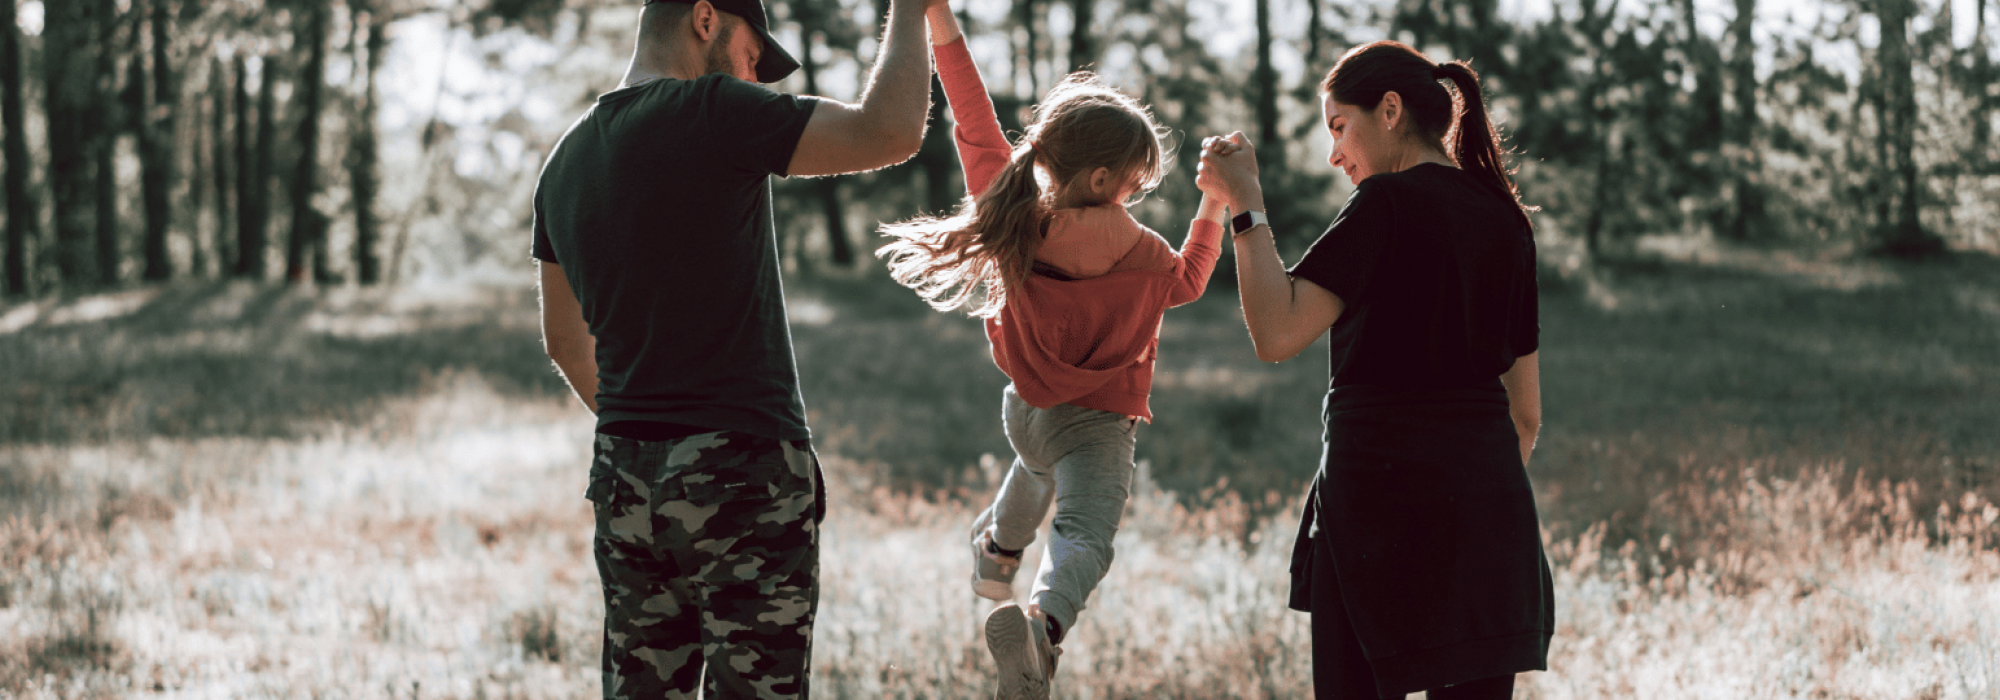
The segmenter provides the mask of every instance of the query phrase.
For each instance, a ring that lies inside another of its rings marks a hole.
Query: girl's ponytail
[[[995,176],[981,195],[968,197],[955,215],[944,218],[925,218],[881,227],[883,234],[893,239],[876,252],[886,259],[891,276],[938,310],[950,310],[973,304],[968,312],[975,317],[992,318],[1005,305],[1007,292],[1026,282],[1049,215],[1035,171],[1039,153],[1028,141],[1018,148],[1015,155]]]

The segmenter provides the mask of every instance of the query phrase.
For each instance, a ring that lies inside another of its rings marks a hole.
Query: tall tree
[[[1279,114],[1278,103],[1279,91],[1276,72],[1272,64],[1272,46],[1273,42],[1270,18],[1270,0],[1255,0],[1256,48],[1256,64],[1253,77],[1256,88],[1256,110],[1258,125],[1258,148],[1275,155],[1269,162],[1275,167],[1282,167],[1286,161],[1281,157],[1283,152],[1278,126]]]
[[[92,133],[88,141],[94,163],[95,243],[97,278],[99,285],[112,286],[118,281],[121,262],[117,210],[118,201],[115,160],[118,138],[125,129],[121,117],[115,45],[120,22],[114,0],[96,0],[96,36],[94,53],[96,72],[95,108],[91,110]]]
[[[28,241],[40,239],[37,202],[29,195],[26,185],[26,172],[30,163],[26,147],[20,38],[13,0],[0,0],[0,122],[4,122],[4,177],[4,188],[0,188],[6,209],[5,292],[11,295],[24,295],[30,290],[26,262]]]
[[[264,176],[257,156],[256,129],[251,120],[250,97],[248,93],[247,63],[239,53],[233,65],[234,85],[232,104],[235,119],[236,193],[238,234],[235,272],[238,277],[261,279],[265,271],[264,254],[263,202]],[[266,60],[263,69],[268,76],[271,67]]]
[[[1706,151],[1714,149],[1720,142],[1723,115],[1720,58],[1718,49],[1700,33],[1693,0],[1678,0],[1682,16],[1683,50],[1695,83],[1692,98],[1693,119],[1688,122],[1688,144],[1695,150]]]
[[[1757,109],[1757,82],[1754,59],[1755,50],[1753,30],[1757,0],[1735,0],[1736,15],[1730,24],[1732,93],[1735,109],[1728,122],[1728,136],[1732,157],[1727,159],[1730,166],[1734,205],[1726,233],[1730,238],[1741,240],[1751,237],[1761,220],[1764,207],[1763,193],[1753,176],[1761,167],[1761,159],[1756,140],[1759,120]]]
[[[217,277],[226,277],[235,273],[237,263],[232,251],[233,218],[232,195],[236,189],[235,172],[230,125],[232,74],[218,55],[211,62],[209,85],[209,112],[210,124],[208,143],[211,155],[208,172],[213,182],[214,216],[213,243]],[[233,85],[241,87],[240,71]]]
[[[1990,86],[1994,79],[1992,73],[1989,40],[1987,34],[1987,0],[1977,0],[1974,38],[1970,47],[1973,54],[1970,78],[1966,83],[1968,88],[1973,94],[1975,109],[1973,124],[1972,151],[1975,165],[1979,172],[1986,172],[1989,159],[1988,148],[1991,141],[1995,104]]]
[[[1607,69],[1609,47],[1606,39],[1612,20],[1617,14],[1618,0],[1608,0],[1607,6],[1600,7],[1601,0],[1581,0],[1581,11],[1577,24],[1578,31],[1583,35],[1591,70],[1582,101],[1586,122],[1590,131],[1595,165],[1591,202],[1585,225],[1586,250],[1593,258],[1600,253],[1602,232],[1610,203],[1614,174],[1610,166],[1611,154],[1618,149],[1619,134],[1613,119],[1614,113],[1604,102],[1608,84],[1613,77]]]
[[[86,138],[92,131],[86,122],[97,96],[92,51],[97,3],[86,1],[44,3],[43,59],[45,84],[44,99],[48,128],[50,172],[48,176],[54,225],[53,257],[59,280],[68,287],[84,283],[90,266],[90,206],[92,155]]]
[[[286,280],[291,283],[303,282],[306,272],[306,254],[311,256],[316,280],[325,281],[328,276],[325,261],[324,243],[321,238],[323,216],[312,206],[318,168],[319,117],[322,110],[325,79],[327,4],[311,1],[302,7],[303,19],[295,28],[295,47],[303,47],[307,55],[294,100],[298,106],[299,118],[296,145],[298,151],[289,193],[292,213],[291,228],[286,251]]]
[[[357,62],[362,82],[347,158],[355,218],[354,262],[357,280],[360,284],[371,285],[381,281],[380,258],[376,248],[379,237],[379,221],[373,209],[380,182],[377,171],[378,147],[375,124],[378,105],[376,77],[379,72],[385,47],[382,19],[371,0],[354,0],[352,5],[350,41],[362,31],[366,31],[365,60]]]
[[[173,274],[167,247],[168,228],[172,215],[169,190],[173,181],[176,95],[175,83],[168,59],[169,27],[168,0],[148,0],[153,82],[148,96],[141,66],[143,62],[136,56],[132,58],[134,88],[141,94],[141,111],[134,120],[142,165],[142,184],[145,219],[143,278],[147,280],[166,280]]]
[[[1073,22],[1069,52],[1070,71],[1082,70],[1097,61],[1097,52],[1092,34],[1094,22],[1094,0],[1072,0],[1072,10]]]
[[[1875,0],[1881,27],[1881,36],[1877,64],[1882,72],[1881,86],[1882,116],[1881,141],[1887,151],[1892,185],[1887,198],[1892,219],[1877,234],[1878,250],[1886,254],[1908,257],[1918,257],[1943,251],[1942,240],[1923,228],[1919,219],[1921,192],[1914,154],[1917,111],[1914,80],[1914,62],[1910,45],[1909,26],[1914,10],[1912,0]]]
[[[812,184],[821,204],[831,261],[837,266],[848,267],[856,260],[844,217],[844,208],[839,193],[839,178],[815,178]],[[817,7],[819,0],[794,0],[790,6],[794,16],[804,29],[801,42],[800,61],[807,94],[820,95],[818,77],[820,68],[815,45],[815,38],[825,36],[828,18]]]
[[[1016,20],[1021,28],[1024,35],[1023,45],[1015,51],[1015,61],[1020,74],[1027,76],[1030,94],[1037,98],[1040,96],[1037,60],[1040,53],[1040,39],[1037,27],[1037,0],[1016,0],[1015,7]]]

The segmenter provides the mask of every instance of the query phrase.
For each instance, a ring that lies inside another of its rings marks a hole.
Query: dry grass
[[[590,518],[577,492],[589,426],[562,402],[507,399],[472,376],[441,377],[412,400],[391,403],[375,423],[303,440],[165,440],[106,448],[9,448],[9,473],[47,483],[47,511],[0,524],[0,695],[24,697],[576,697],[594,694],[598,599],[587,544]],[[1606,547],[1601,526],[1553,544],[1560,626],[1550,672],[1525,677],[1522,698],[1981,698],[2000,692],[2000,567],[1993,505],[1974,495],[1942,512],[1912,509],[1907,485],[1844,481],[1826,467],[1777,478],[1757,468],[1716,471],[1719,489],[1656,494],[1656,508],[1703,521],[1705,535],[1650,547],[1678,558],[1668,562],[1636,546]],[[1304,698],[1309,687],[1307,616],[1284,611],[1293,503],[1247,503],[1229,491],[1179,498],[1145,479],[1119,536],[1119,559],[1068,646],[1059,686],[1066,698]],[[966,588],[961,533],[984,492],[913,494],[866,486],[865,466],[829,455],[832,513],[827,527],[816,683],[825,697],[983,698],[991,669],[975,630],[983,609]]]
[[[589,426],[538,358],[532,310],[517,293],[452,297],[327,294],[217,284],[0,308],[0,495],[0,698],[184,697],[519,698],[595,694],[599,601],[582,486]],[[1857,288],[1732,269],[1618,268],[1550,293],[1544,312],[1550,428],[1534,468],[1561,605],[1551,672],[1524,676],[1520,698],[2000,698],[2000,528],[1995,489],[2000,267],[1976,260],[1945,267],[1878,269]],[[1256,364],[1222,290],[1217,299],[1173,313],[1164,332],[1157,422],[1139,440],[1148,471],[1118,539],[1119,558],[1068,646],[1058,688],[1065,698],[1295,698],[1309,695],[1308,617],[1283,610],[1295,497],[1316,456],[1318,359]],[[983,610],[964,585],[963,528],[992,490],[1000,381],[974,324],[927,313],[904,293],[861,282],[822,281],[799,288],[797,338],[807,397],[831,482],[815,681],[824,697],[983,698],[991,668],[975,630]]]

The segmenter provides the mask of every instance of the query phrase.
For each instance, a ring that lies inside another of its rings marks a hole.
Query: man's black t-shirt
[[[599,426],[621,421],[645,421],[742,432],[784,440],[808,438],[780,280],[768,176],[785,174],[816,100],[783,94],[720,73],[691,80],[663,79],[607,93],[569,129],[548,158],[534,196],[533,257],[561,265],[597,344]]]
[[[1485,388],[1538,346],[1537,282],[1533,236],[1516,204],[1462,170],[1438,164],[1422,164],[1403,171],[1376,175],[1360,183],[1333,224],[1289,272],[1329,290],[1342,300],[1345,309],[1330,329],[1330,388],[1358,385],[1435,389]]]

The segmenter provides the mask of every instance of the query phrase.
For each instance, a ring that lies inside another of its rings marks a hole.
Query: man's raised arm
[[[858,105],[822,99],[815,108],[795,150],[786,175],[793,176],[823,176],[872,170],[900,163],[912,157],[920,147],[929,110],[930,68],[924,14],[927,5],[945,0],[892,0],[886,30],[871,74]]]

